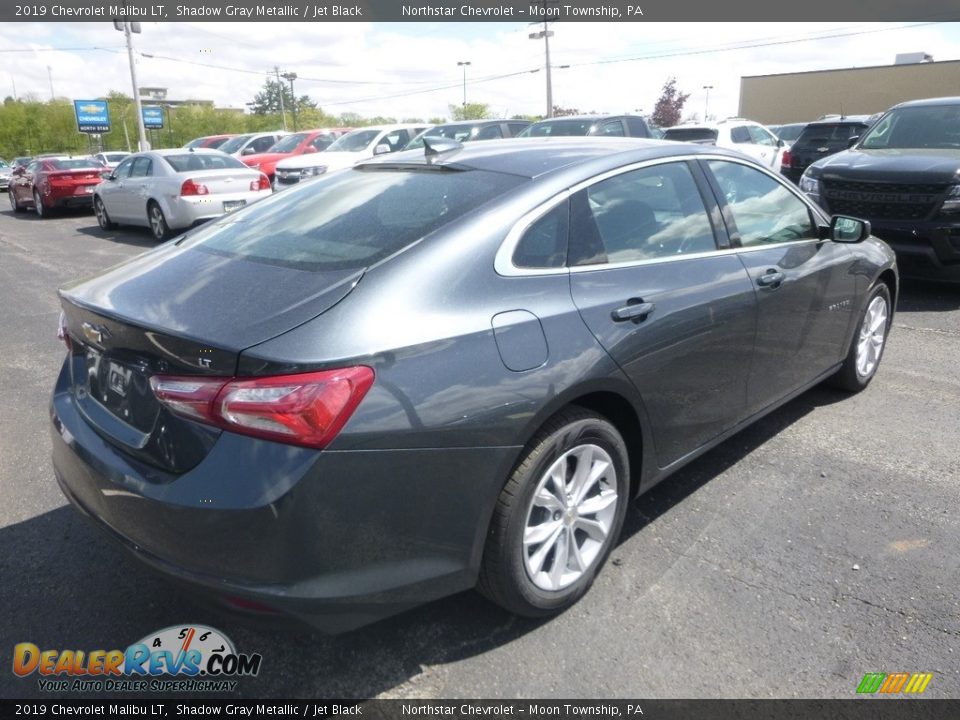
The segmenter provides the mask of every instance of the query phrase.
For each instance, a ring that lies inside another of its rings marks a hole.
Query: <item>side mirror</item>
[[[308,146],[303,149],[303,154],[312,154],[318,152],[317,148],[316,148],[312,146]]]
[[[112,181],[116,179],[112,171],[108,169],[104,169],[106,170],[101,171],[100,175],[103,179]]]
[[[374,150],[374,156],[389,153],[392,151],[390,145],[383,143],[376,146]]]
[[[780,148],[784,147],[786,145],[785,141],[781,138],[777,138],[777,147]]]
[[[858,135],[852,137],[848,139],[847,144],[847,148],[852,148],[859,140],[860,136]]]
[[[837,215],[832,217],[829,229],[830,231],[830,239],[835,242],[850,243],[860,243],[871,235],[871,226],[869,221],[863,220],[841,215]]]
[[[251,155],[256,153],[256,149],[250,145],[242,150],[241,155]]]

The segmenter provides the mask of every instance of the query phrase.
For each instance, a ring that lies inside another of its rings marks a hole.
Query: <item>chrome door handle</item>
[[[613,310],[611,314],[612,318],[615,322],[620,322],[628,320],[639,322],[643,320],[654,311],[655,307],[654,303],[633,300],[633,302],[629,301],[627,305]]]
[[[757,284],[762,287],[770,287],[775,288],[779,286],[786,278],[785,274],[779,271],[771,269],[767,271],[756,280]]]

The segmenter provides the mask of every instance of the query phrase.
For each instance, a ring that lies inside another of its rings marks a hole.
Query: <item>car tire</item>
[[[880,282],[871,289],[850,344],[850,349],[840,369],[829,381],[832,386],[850,392],[858,392],[865,389],[875,375],[880,362],[892,322],[892,304],[890,291],[887,285]]]
[[[8,191],[9,201],[13,212],[18,213],[23,212],[25,209],[19,202],[16,198],[16,196],[13,188],[11,187]]]
[[[34,210],[39,218],[47,218],[52,214],[52,210],[44,205],[42,198],[38,190],[35,189],[33,193],[34,205]]]
[[[520,616],[539,617],[560,612],[573,605],[585,594],[617,541],[629,501],[629,460],[625,442],[615,427],[603,417],[583,408],[571,407],[555,415],[531,440],[499,496],[490,525],[482,562],[478,590],[498,605]]]
[[[107,231],[115,229],[117,227],[116,223],[111,220],[107,212],[104,204],[102,200],[99,196],[95,196],[93,203],[95,213],[99,227],[103,230]]]
[[[172,234],[168,225],[164,214],[158,203],[151,201],[147,206],[148,220],[151,232],[156,240],[160,242],[167,240]]]

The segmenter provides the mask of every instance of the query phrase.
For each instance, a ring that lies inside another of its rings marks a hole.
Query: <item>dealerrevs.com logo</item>
[[[13,671],[17,676],[25,678],[37,673],[40,691],[59,692],[142,692],[147,691],[230,692],[236,689],[237,677],[257,676],[263,657],[257,653],[250,654],[238,653],[232,641],[215,628],[199,625],[170,626],[148,636],[122,650],[42,650],[35,644],[26,641],[14,646]]]

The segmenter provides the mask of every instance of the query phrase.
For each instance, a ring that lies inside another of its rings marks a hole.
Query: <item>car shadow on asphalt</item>
[[[957,310],[960,306],[960,283],[947,283],[908,279],[902,279],[899,296],[896,309],[898,313],[923,312],[948,312]]]
[[[136,227],[124,227],[108,231],[100,228],[96,223],[92,225],[77,228],[78,233],[120,244],[145,248],[152,248],[159,245],[148,229]]]
[[[434,668],[476,656],[510,643],[552,621],[516,618],[473,592],[462,593],[339,636],[321,635],[300,624],[255,620],[197,601],[151,571],[112,542],[67,505],[0,530],[0,604],[7,616],[0,628],[0,648],[11,650],[16,643],[31,642],[43,649],[122,649],[161,628],[188,623],[213,626],[232,639],[239,652],[263,654],[263,669],[257,677],[242,678],[234,696],[256,698],[370,698],[412,682],[414,694],[419,676],[435,672]],[[620,543],[627,541],[713,479],[815,408],[841,400],[846,395],[817,387],[713,449],[631,504]],[[56,697],[38,692],[37,675],[26,678],[0,673],[0,697]]]

